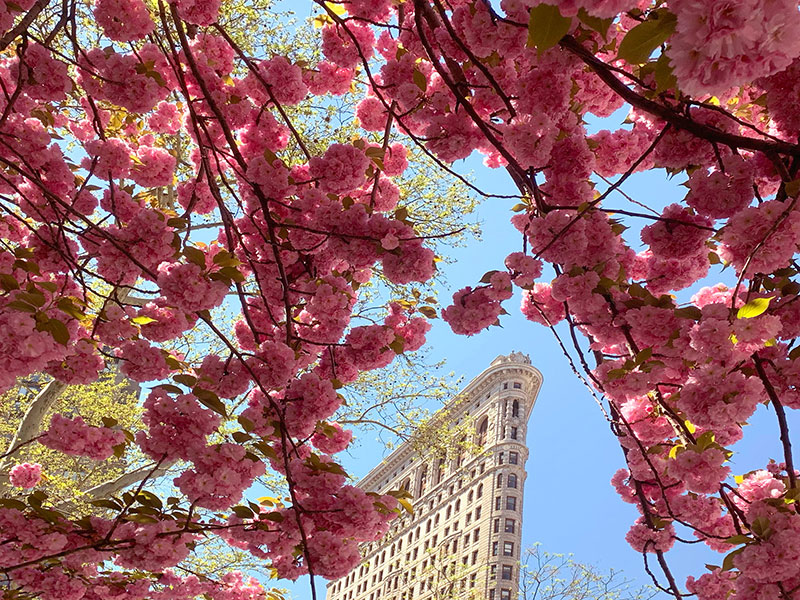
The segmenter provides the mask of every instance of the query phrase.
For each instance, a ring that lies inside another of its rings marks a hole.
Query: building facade
[[[405,442],[357,484],[363,489],[382,493],[389,490],[406,489],[412,494],[414,513],[398,517],[383,540],[363,546],[364,563],[347,576],[328,584],[327,600],[514,600],[518,588],[523,498],[528,450],[525,442],[528,420],[542,383],[542,376],[526,355],[514,352],[494,360],[488,368],[469,383],[458,396],[432,418],[433,427],[467,423],[472,440],[463,440],[449,456],[422,451],[417,443]]]

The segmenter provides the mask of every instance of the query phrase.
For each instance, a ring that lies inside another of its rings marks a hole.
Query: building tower
[[[488,368],[470,382],[447,406],[432,417],[433,426],[468,422],[475,441],[484,451],[470,452],[462,451],[454,458],[426,455],[413,440],[402,444],[358,483],[363,490],[381,492],[403,488],[411,492],[415,512],[396,519],[384,539],[362,546],[364,562],[349,575],[327,585],[327,600],[514,600],[517,595],[522,524],[522,507],[528,450],[525,442],[527,423],[542,382],[542,376],[525,354],[514,352],[495,359]]]

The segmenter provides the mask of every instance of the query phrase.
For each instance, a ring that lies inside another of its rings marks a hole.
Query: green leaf
[[[59,299],[56,304],[57,308],[66,314],[78,320],[85,318],[85,314],[75,303],[73,299],[64,297]]]
[[[251,519],[255,517],[255,513],[248,507],[239,505],[240,506],[235,506],[231,509],[237,517],[244,519]]]
[[[16,279],[12,275],[8,274],[0,274],[0,286],[6,291],[12,291],[20,288],[19,284]]]
[[[405,498],[397,498],[397,500],[402,507],[411,515],[413,515],[414,511],[413,506],[409,500]]]
[[[607,32],[614,20],[614,18],[603,19],[589,14],[585,9],[581,8],[578,13],[578,19],[585,25],[591,29],[601,34],[604,40],[607,40]]]
[[[413,82],[419,87],[421,91],[425,92],[427,88],[427,80],[424,74],[415,68],[412,75]]]
[[[36,307],[24,302],[18,300],[14,300],[5,305],[6,308],[22,312],[37,313]]]
[[[797,196],[800,191],[800,179],[796,179],[791,181],[784,184],[784,189],[788,197],[793,198]]]
[[[657,86],[657,92],[661,92],[677,88],[677,79],[673,72],[669,57],[665,54],[661,54],[656,62],[655,67],[654,75]],[[719,258],[715,253],[711,252],[708,256],[710,260],[712,254],[717,257],[719,263]]]
[[[393,350],[398,355],[404,353],[404,348],[405,342],[403,338],[399,335],[395,337],[392,343],[389,344],[389,348]]]
[[[124,520],[139,523],[148,524],[152,523],[156,523],[160,520],[150,515],[136,513],[138,514],[128,514],[123,517]]]
[[[429,319],[434,319],[438,317],[437,312],[435,308],[428,306],[423,306],[417,309],[419,312]]]
[[[136,498],[138,502],[146,506],[155,507],[153,508],[161,509],[163,505],[159,497],[150,491],[143,490],[138,493]]]
[[[25,302],[33,305],[37,307],[43,307],[46,301],[44,294],[38,291],[34,292],[21,292],[16,295],[16,299],[21,300]]]
[[[190,246],[186,246],[183,252],[186,257],[191,263],[195,264],[205,270],[206,263],[205,259],[205,255],[200,249]]]
[[[90,504],[98,507],[107,508],[113,510],[120,510],[124,507],[115,500],[107,499],[99,499],[88,502]]]
[[[22,502],[18,500],[10,498],[0,498],[0,506],[8,508],[13,508],[22,511],[26,510],[27,506]]]
[[[724,540],[727,543],[737,545],[741,544],[745,544],[753,541],[752,538],[742,534],[738,535],[735,535]]]
[[[239,270],[232,266],[227,266],[220,269],[219,273],[231,280],[240,283],[246,280],[244,276]]]
[[[653,351],[653,347],[649,347],[640,351],[636,356],[634,360],[634,366],[638,366],[640,365],[652,357]]]
[[[492,276],[499,272],[496,270],[492,270],[487,272],[482,276],[482,277],[480,281],[481,283],[485,283],[487,284],[491,282],[491,280]]]
[[[541,4],[531,9],[529,18],[527,46],[536,48],[539,55],[550,48],[558,44],[559,40],[569,32],[572,22],[571,18],[562,16],[557,6],[546,4]]]
[[[652,53],[672,35],[676,27],[677,19],[675,15],[667,11],[657,11],[653,18],[638,25],[629,31],[621,42],[618,53],[618,57],[632,64],[641,64],[647,61]]]
[[[740,554],[746,547],[744,546],[737,549],[726,555],[723,561],[722,568],[723,571],[728,571],[732,570],[734,566],[733,561],[736,555]]]
[[[170,384],[161,384],[156,387],[161,389],[169,393],[182,394],[184,393],[184,390],[174,385]]]
[[[750,301],[739,309],[736,317],[740,319],[745,318],[754,318],[764,313],[768,308],[772,297],[768,297],[764,298],[756,298]]]
[[[674,312],[676,317],[696,320],[700,320],[702,316],[702,311],[698,307],[694,306],[691,306],[683,308],[677,309]]]
[[[188,374],[180,374],[173,377],[173,380],[190,388],[195,386],[197,382],[196,377]]]
[[[227,412],[224,404],[215,393],[199,387],[195,387],[192,392],[202,404],[227,419]]]
[[[255,428],[255,423],[249,419],[240,415],[237,419],[239,423],[243,428],[247,432],[252,432]]]
[[[68,344],[70,337],[69,332],[65,324],[59,320],[51,318],[46,322],[42,324],[42,328],[50,334],[56,342],[64,346]]]

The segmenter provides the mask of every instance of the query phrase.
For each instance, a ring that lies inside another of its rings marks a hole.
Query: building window
[[[477,498],[481,498],[482,496],[483,488],[483,484],[480,484],[477,489],[477,493],[476,494]]]
[[[509,455],[509,464],[513,464],[514,465],[518,464],[518,453],[516,452],[510,452]]]
[[[498,488],[502,487],[502,483],[503,477],[502,473],[499,473],[497,476],[497,481],[496,485]]]
[[[496,510],[501,510],[502,506],[502,499],[499,495],[497,498],[496,496],[495,509]]]
[[[504,464],[504,452],[500,452],[498,455],[498,464],[500,465]]]
[[[479,426],[477,432],[477,445],[481,446],[485,445],[487,436],[488,428],[488,417],[484,417]]]
[[[490,589],[492,590],[489,590],[489,600],[495,600],[496,598],[495,590],[494,589]]]
[[[454,510],[457,514],[460,510],[460,499],[456,501]]]
[[[480,518],[481,514],[481,508],[479,505],[475,510],[475,519],[476,521]]]
[[[495,533],[499,533],[500,525],[500,520],[501,519],[497,518],[495,520],[494,518],[493,528],[493,532]]]
[[[519,415],[519,404],[518,400],[514,399],[512,403],[512,417],[518,417]]]
[[[497,565],[491,565],[490,568],[490,580],[496,580],[496,577]]]
[[[516,427],[511,427],[511,431],[510,435],[511,439],[516,440],[518,439],[518,428]]]
[[[520,382],[514,382],[513,384],[513,388],[516,389],[521,389],[522,385]]]
[[[465,520],[465,524],[469,524],[471,520],[472,514],[473,513],[468,512],[466,515]]]
[[[474,565],[477,563],[478,556],[478,552],[477,550],[472,552],[472,559],[471,564]]]
[[[418,492],[418,496],[421,497],[423,496],[426,490],[427,482],[428,470],[428,466],[424,465],[422,468],[419,480]]]
[[[502,574],[501,576],[503,580],[511,580],[513,576],[513,566],[511,565],[503,565],[502,568]]]
[[[498,541],[494,541],[492,544],[492,556],[497,556],[498,553],[499,543]]]
[[[508,510],[515,511],[516,509],[516,497],[514,496],[507,496],[506,501],[506,509]]]
[[[473,543],[478,541],[479,537],[479,533],[480,529],[478,528],[474,530],[473,535]]]
[[[458,550],[458,539],[456,536],[453,540],[452,551],[454,553],[456,553]]]
[[[503,544],[503,556],[508,556],[513,557],[514,555],[514,543],[510,541],[505,541]]]
[[[452,507],[450,506],[448,506],[446,510],[446,518],[449,519],[451,515],[452,511]]]
[[[507,533],[511,533],[512,535],[515,531],[515,520],[513,519],[507,519],[509,518],[505,519],[504,530]]]
[[[469,491],[467,499],[468,503],[472,503],[474,495],[472,490]]]
[[[517,488],[517,475],[512,473],[508,475],[507,480],[507,487],[512,488]]]
[[[505,382],[503,385],[503,389],[505,390],[508,389],[508,382]]]

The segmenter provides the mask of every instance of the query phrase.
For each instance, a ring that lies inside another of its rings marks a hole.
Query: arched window
[[[406,491],[410,491],[410,487],[411,483],[410,478],[406,478],[401,485],[401,489]]]
[[[502,473],[499,473],[497,476],[497,481],[496,485],[498,488],[502,487],[502,481],[503,477]]]
[[[423,496],[426,490],[427,482],[428,466],[424,465],[421,470],[419,478],[418,492],[418,496],[421,497]]]
[[[478,498],[482,497],[483,488],[483,484],[480,484],[477,489],[477,493],[476,494]]]
[[[484,419],[480,423],[477,434],[477,445],[481,446],[485,445],[487,436],[488,428],[488,417],[484,417]]]
[[[462,464],[463,465],[466,453],[466,436],[460,440],[459,445],[459,453],[456,460],[456,468],[461,468]]]
[[[444,473],[445,465],[445,460],[442,458],[438,458],[436,466],[434,473],[434,485],[438,485],[442,479]]]
[[[519,404],[518,400],[515,399],[512,404],[512,417],[518,417],[519,415]]]
[[[468,503],[471,503],[473,500],[473,491],[470,491],[468,494]]]
[[[510,473],[507,478],[507,487],[512,488],[517,488],[517,475],[513,473]]]

